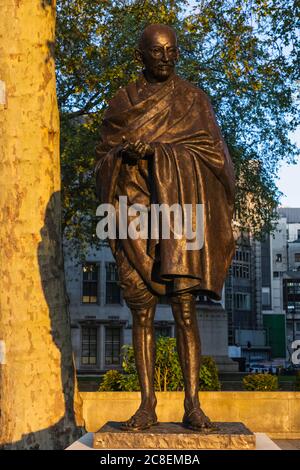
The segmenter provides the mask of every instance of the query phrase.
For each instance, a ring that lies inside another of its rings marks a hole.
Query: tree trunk
[[[0,447],[15,449],[52,449],[63,448],[76,439],[81,431],[80,402],[75,387],[71,343],[70,324],[65,291],[61,236],[59,137],[59,119],[56,96],[53,48],[55,36],[55,0],[0,0],[1,21],[0,26],[0,195],[0,408]]]

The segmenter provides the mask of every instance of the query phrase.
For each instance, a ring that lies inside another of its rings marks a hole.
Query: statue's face
[[[176,38],[175,34],[167,30],[157,28],[145,37],[138,52],[140,60],[144,63],[145,69],[147,79],[152,82],[165,82],[174,72],[176,62],[178,58],[178,52]]]

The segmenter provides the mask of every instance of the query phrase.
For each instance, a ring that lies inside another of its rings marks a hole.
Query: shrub
[[[179,391],[184,389],[182,373],[176,348],[176,340],[173,338],[163,337],[159,337],[156,344],[155,382],[155,391]],[[123,360],[122,365],[124,374],[113,370],[106,373],[100,386],[99,391],[139,391],[140,389],[135,364],[133,348],[132,346],[127,345],[123,347]],[[201,366],[199,378],[199,389],[203,391],[206,390],[220,390],[217,368],[214,360],[208,356],[201,357]]]
[[[252,374],[248,375],[243,378],[243,383],[245,390],[252,391],[273,391],[278,390],[278,377],[270,374],[265,374],[260,373],[256,374]]]
[[[176,391],[183,390],[184,386],[182,373],[176,348],[176,338],[159,337],[156,344],[155,380],[155,390],[160,391]]]
[[[123,374],[116,370],[110,370],[104,374],[102,381],[99,388],[99,391],[121,391],[122,389],[122,380]]]
[[[155,383],[155,391],[179,390],[183,390],[183,380],[177,353],[176,348],[176,340],[173,338],[159,337],[156,343]],[[130,391],[140,390],[135,364],[133,348],[132,346],[127,345],[123,347],[123,361],[122,366],[125,373],[122,380],[123,390]]]
[[[202,356],[201,361],[199,388],[199,390],[204,391],[217,391],[221,389],[221,388],[218,376],[218,370],[215,362],[213,358],[209,356]]]

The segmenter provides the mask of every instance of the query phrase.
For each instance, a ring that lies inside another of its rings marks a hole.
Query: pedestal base
[[[120,422],[107,422],[98,432],[94,433],[94,438],[93,447],[97,449],[203,449],[243,449],[248,450],[256,448],[256,438],[254,434],[241,423],[230,423],[220,422],[213,423],[216,429],[203,432],[197,432],[183,427],[181,423],[160,423],[144,431],[127,432],[120,429]]]

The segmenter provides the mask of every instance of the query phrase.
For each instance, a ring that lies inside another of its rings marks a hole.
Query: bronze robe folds
[[[178,239],[140,240],[109,240],[114,256],[117,249],[122,249],[127,259],[154,293],[159,294],[183,290],[189,287],[220,300],[223,285],[235,248],[231,225],[234,199],[234,172],[232,162],[226,145],[223,139],[208,98],[203,91],[174,75],[166,82],[154,85],[147,83],[143,76],[119,91],[111,101],[105,114],[101,132],[101,141],[97,148],[98,160],[95,167],[97,190],[101,203],[110,203],[118,206],[117,195],[128,195],[129,205],[135,202],[144,203],[148,208],[151,203],[162,204],[192,204],[195,209],[197,204],[204,204],[204,244],[200,250],[186,250],[186,238]],[[154,144],[155,151],[154,156],[141,160],[135,165],[124,162],[120,153],[122,135],[133,142],[138,139]]]

